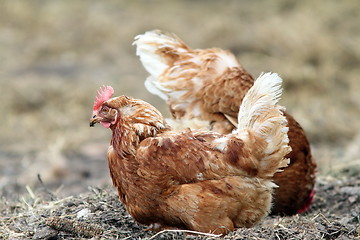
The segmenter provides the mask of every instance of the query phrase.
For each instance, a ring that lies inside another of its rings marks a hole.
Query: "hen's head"
[[[92,127],[97,123],[101,123],[104,127],[109,128],[112,124],[114,125],[117,121],[117,113],[116,109],[112,109],[106,104],[105,104],[112,96],[114,92],[113,88],[110,86],[103,86],[105,87],[98,89],[96,99],[93,106],[93,112],[92,117],[90,120],[90,127]]]
[[[97,123],[99,123],[105,127],[113,130],[121,127],[134,131],[140,136],[145,135],[147,136],[156,134],[157,131],[168,128],[168,127],[161,113],[154,107],[148,103],[141,100],[132,98],[127,96],[122,96],[111,98],[114,92],[113,88],[109,86],[98,89],[98,94],[94,103],[92,116],[90,120],[90,127],[93,127]]]

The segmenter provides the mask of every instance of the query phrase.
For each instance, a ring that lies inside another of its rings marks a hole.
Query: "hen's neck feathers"
[[[123,157],[130,155],[135,156],[136,148],[140,142],[146,138],[155,136],[159,133],[170,129],[161,113],[153,106],[141,100],[123,96],[114,98],[107,102],[110,107],[118,109],[119,113],[118,120],[111,128],[113,133],[111,140],[111,144],[116,152]]]

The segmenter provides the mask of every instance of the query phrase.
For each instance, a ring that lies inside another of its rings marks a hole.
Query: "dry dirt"
[[[85,193],[60,199],[44,185],[35,192],[28,187],[28,194],[23,197],[21,201],[15,202],[7,200],[1,203],[0,236],[11,239],[73,239],[82,238],[107,239],[223,239],[215,236],[202,236],[198,234],[191,234],[180,232],[167,232],[155,234],[151,232],[145,231],[145,226],[138,225],[126,212],[112,188],[97,188],[91,187]],[[353,177],[344,179],[318,179],[315,202],[306,214],[289,217],[269,216],[258,226],[248,229],[239,229],[222,238],[229,239],[332,239],[354,239],[360,236],[359,218],[360,204],[360,177]]]
[[[120,1],[4,0],[0,2],[0,103],[1,120],[0,132],[0,239],[76,239],[96,235],[95,239],[142,239],[154,236],[135,223],[120,204],[111,185],[106,162],[106,152],[111,132],[101,128],[90,129],[88,123],[96,90],[102,85],[113,85],[116,94],[123,94],[146,100],[167,115],[167,108],[161,100],[147,92],[143,85],[146,74],[131,45],[134,36],[148,30],[157,29],[174,32],[194,48],[219,47],[233,51],[246,69],[255,76],[265,71],[278,72],[284,80],[284,93],[281,102],[306,130],[318,166],[317,196],[309,213],[290,217],[269,216],[260,226],[249,229],[240,229],[226,236],[227,239],[359,239],[360,205],[360,44],[360,6],[357,0],[335,1],[292,0],[266,1],[237,0],[219,1],[208,0],[188,1]],[[164,233],[153,238],[159,239],[182,239],[185,233]],[[200,236],[186,235],[191,239]]]

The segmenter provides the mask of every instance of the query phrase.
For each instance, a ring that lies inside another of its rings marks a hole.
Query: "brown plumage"
[[[134,43],[137,48],[137,52],[143,65],[150,75],[145,83],[148,90],[164,99],[167,103],[172,114],[173,120],[168,122],[174,126],[180,128],[188,127],[214,130],[220,133],[230,133],[237,125],[238,107],[241,103],[246,93],[254,83],[252,76],[239,64],[234,55],[227,51],[218,48],[208,49],[192,49],[174,34],[163,34],[159,31],[152,31],[136,37]],[[273,213],[290,215],[303,212],[308,209],[313,200],[315,179],[316,165],[312,157],[310,147],[304,131],[296,120],[290,114],[284,113],[288,121],[290,145],[293,151],[286,157],[290,158],[290,165],[282,172],[275,174],[274,181],[280,187],[275,190]],[[192,120],[196,120],[193,124]]]
[[[286,120],[277,102],[281,93],[281,79],[275,74],[268,73],[260,76],[246,96],[239,112],[240,119],[238,130],[226,135],[214,132],[193,130],[173,131],[156,108],[141,100],[123,96],[109,99],[113,89],[109,87],[100,90],[94,105],[93,115],[90,121],[90,126],[99,123],[112,130],[111,143],[108,152],[108,161],[111,177],[121,199],[127,210],[139,223],[153,226],[156,231],[167,227],[225,234],[237,227],[250,227],[257,223],[270,212],[273,188],[277,186],[271,181],[274,173],[287,166],[288,160],[283,157],[291,151],[288,142]]]

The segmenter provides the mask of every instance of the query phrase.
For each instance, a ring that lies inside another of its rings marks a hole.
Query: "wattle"
[[[110,128],[111,123],[107,122],[100,122],[100,124],[106,128]]]
[[[314,199],[315,191],[313,188],[307,200],[303,206],[303,207],[298,210],[297,213],[300,214],[307,211],[310,207],[310,205],[313,203]]]

